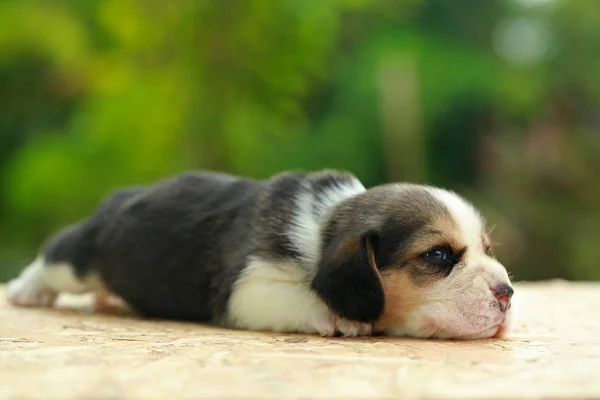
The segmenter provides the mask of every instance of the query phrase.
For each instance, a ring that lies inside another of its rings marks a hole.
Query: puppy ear
[[[358,237],[346,237],[335,240],[328,246],[326,246],[318,266],[318,270],[311,284],[312,288],[331,309],[341,317],[350,320],[366,323],[371,323],[379,319],[385,308],[385,298],[382,284],[376,263],[375,253],[379,237],[376,232],[370,231]]]

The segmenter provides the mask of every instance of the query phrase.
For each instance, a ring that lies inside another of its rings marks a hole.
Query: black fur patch
[[[301,190],[310,191],[316,181],[321,191],[328,185],[335,185],[336,173],[330,173],[324,181],[322,173],[288,172],[260,181],[213,172],[191,172],[168,178],[150,185],[123,188],[108,196],[89,218],[54,235],[42,251],[49,262],[67,262],[74,266],[76,274],[81,277],[91,272],[98,272],[109,290],[120,296],[135,310],[147,317],[190,320],[222,324],[227,314],[227,306],[234,284],[246,266],[248,256],[252,255],[272,260],[283,259],[299,259],[301,255],[288,237],[298,194]]]

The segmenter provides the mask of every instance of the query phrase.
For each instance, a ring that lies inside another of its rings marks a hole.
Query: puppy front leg
[[[345,336],[362,336],[371,334],[371,325],[345,320],[334,314],[316,294],[311,289],[301,269],[293,262],[276,262],[259,259],[253,259],[234,285],[228,305],[228,314],[227,319],[230,325],[237,328],[261,331],[290,332],[317,334],[324,336],[334,336],[338,334]]]

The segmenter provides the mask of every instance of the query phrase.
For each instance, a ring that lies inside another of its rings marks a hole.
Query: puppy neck
[[[335,216],[335,210],[337,205],[346,200],[366,191],[364,185],[354,176],[333,171],[325,171],[310,176],[307,185],[302,187],[295,199],[295,208],[288,233],[288,237],[300,255],[300,262],[307,270],[314,271],[321,254],[323,230]]]

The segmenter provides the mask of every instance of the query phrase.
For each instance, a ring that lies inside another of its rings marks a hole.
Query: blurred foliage
[[[305,0],[301,1],[97,0],[3,0],[0,7],[0,279],[7,279],[34,256],[40,243],[55,229],[84,217],[109,190],[121,185],[149,182],[186,169],[209,168],[262,178],[285,169],[344,168],[353,172],[369,185],[395,180],[427,182],[455,189],[472,199],[494,225],[499,255],[517,279],[600,279],[600,269],[594,264],[600,252],[600,129],[599,107],[600,61],[600,9],[594,0]]]

